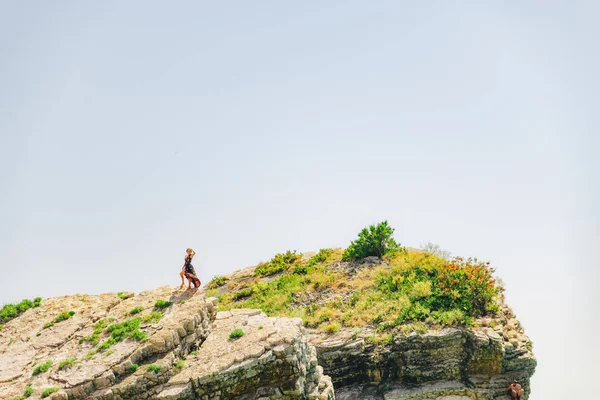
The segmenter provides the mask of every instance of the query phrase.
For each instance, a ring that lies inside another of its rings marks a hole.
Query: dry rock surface
[[[207,399],[296,399],[329,400],[334,398],[332,382],[330,378],[323,375],[322,368],[317,363],[316,351],[304,335],[301,320],[286,318],[269,318],[259,310],[237,309],[217,314],[212,333],[198,351],[187,358],[185,371],[171,378],[159,398],[164,399],[196,398]],[[229,337],[235,331],[244,333],[241,337]]]
[[[317,363],[316,350],[308,341],[299,319],[269,318],[259,310],[237,310],[217,314],[215,298],[206,298],[202,292],[164,287],[135,295],[131,293],[69,296],[47,299],[41,305],[8,322],[0,332],[0,399],[22,399],[28,387],[34,392],[28,398],[37,400],[46,392],[48,398],[55,400],[80,399],[116,400],[123,399],[294,399],[330,400],[334,398],[332,382]],[[240,338],[229,338],[235,328],[245,333]],[[160,307],[156,307],[158,300],[169,302]],[[58,321],[61,314],[70,316]]]

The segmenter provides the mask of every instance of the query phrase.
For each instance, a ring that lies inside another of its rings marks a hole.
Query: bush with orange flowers
[[[432,295],[430,304],[432,308],[443,310],[458,309],[462,311],[467,315],[474,317],[479,317],[487,314],[494,313],[499,309],[495,300],[502,289],[496,285],[496,281],[493,276],[494,271],[489,262],[481,262],[473,258],[464,259],[456,256],[452,261],[444,263],[438,268],[437,275],[430,277],[432,284]]]

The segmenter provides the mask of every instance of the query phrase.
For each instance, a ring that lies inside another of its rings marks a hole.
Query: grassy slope
[[[323,249],[310,259],[301,259],[292,253],[278,255],[270,262],[248,271],[247,277],[216,277],[209,285],[209,295],[220,295],[219,310],[227,310],[233,308],[259,308],[271,316],[301,317],[305,325],[331,334],[342,328],[356,328],[369,327],[380,333],[406,333],[411,331],[424,332],[428,329],[449,326],[473,326],[479,317],[495,314],[498,308],[497,302],[502,291],[493,278],[493,270],[487,264],[472,260],[449,260],[425,251],[398,251],[385,256],[382,264],[361,269],[355,274],[340,272],[342,250]]]

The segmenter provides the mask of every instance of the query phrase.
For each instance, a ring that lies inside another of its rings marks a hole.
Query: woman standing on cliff
[[[184,264],[180,273],[181,283],[180,287],[184,287],[184,275],[188,280],[188,289],[192,288],[191,287],[191,283],[193,283],[196,289],[200,287],[201,283],[197,276],[193,266],[191,262],[196,253],[192,248],[188,248],[186,251],[187,254],[184,259]]]

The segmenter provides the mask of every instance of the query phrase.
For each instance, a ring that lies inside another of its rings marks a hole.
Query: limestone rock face
[[[179,400],[277,400],[470,400],[507,400],[506,390],[512,379],[517,379],[525,389],[527,398],[530,392],[529,379],[534,373],[536,362],[531,350],[531,342],[509,308],[503,304],[498,315],[480,320],[474,328],[448,328],[419,333],[399,334],[382,343],[369,340],[376,333],[372,330],[352,331],[345,329],[329,334],[305,328],[299,318],[267,317],[261,310],[239,309],[218,312],[217,298],[206,298],[204,291],[183,290],[163,287],[135,295],[131,293],[67,296],[43,300],[40,307],[33,308],[5,324],[0,333],[0,400],[21,399],[27,387],[34,391],[29,399],[38,400],[46,389],[57,388],[47,398],[54,400],[96,399],[101,400],[146,399]],[[339,264],[339,268],[350,273],[369,266]]]
[[[332,378],[338,400],[362,399],[367,400],[467,399],[488,400],[506,399],[506,390],[513,379],[517,379],[525,389],[527,398],[530,392],[529,381],[536,367],[536,361],[531,351],[531,342],[515,325],[516,320],[509,320],[507,324],[495,328],[483,327],[468,329],[447,328],[422,334],[412,333],[406,336],[397,336],[392,343],[386,346],[366,344],[364,338],[350,338],[341,334],[336,336],[312,335],[311,340],[317,348],[319,363]],[[510,325],[517,335],[506,335],[506,328]]]
[[[331,379],[322,373],[322,367],[318,366],[315,347],[309,344],[301,326],[301,319],[277,318],[269,318],[259,310],[236,309],[231,311],[219,312],[213,327],[213,331],[196,355],[191,355],[186,361],[190,365],[184,372],[173,377],[166,384],[160,399],[253,399],[295,399],[330,400],[334,398]],[[230,333],[239,328],[245,334],[238,338],[230,338]]]
[[[299,319],[269,318],[259,310],[237,310],[217,314],[215,298],[206,299],[204,293],[163,287],[134,296],[130,294],[76,295],[43,300],[41,307],[33,308],[6,324],[0,332],[0,399],[20,399],[28,386],[34,391],[29,399],[39,399],[46,389],[57,389],[47,397],[53,400],[82,399],[114,400],[129,399],[290,399],[334,400],[332,381],[317,363],[316,350],[308,341]],[[238,327],[245,333],[241,338],[229,338],[230,333]],[[162,307],[155,307],[157,300],[169,301]]]

